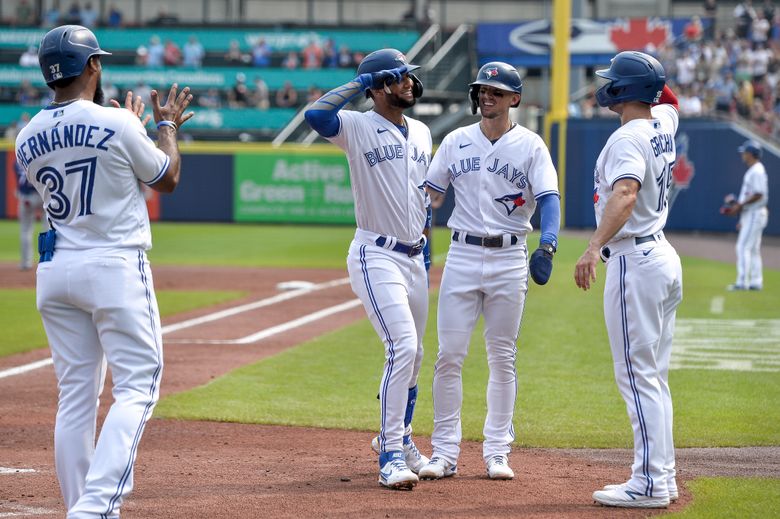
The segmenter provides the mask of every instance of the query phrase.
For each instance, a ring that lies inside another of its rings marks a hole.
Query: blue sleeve
[[[340,121],[338,117],[338,111],[345,106],[348,102],[362,93],[365,89],[364,82],[369,81],[370,77],[361,83],[362,75],[357,78],[346,84],[329,91],[316,101],[305,111],[304,116],[308,124],[318,133],[322,136],[327,138],[337,135],[340,129]]]
[[[551,243],[557,250],[557,237],[560,226],[560,199],[558,193],[551,193],[542,197],[538,201],[541,221],[540,226],[541,233],[540,244],[545,243]]]

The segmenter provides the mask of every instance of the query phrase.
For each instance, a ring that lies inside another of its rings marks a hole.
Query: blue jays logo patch
[[[507,212],[508,217],[517,207],[521,207],[527,202],[523,197],[523,192],[513,194],[508,194],[498,198],[493,199],[504,207]]]
[[[498,75],[498,68],[496,67],[490,67],[492,68],[487,68],[484,72],[488,79],[499,76]]]

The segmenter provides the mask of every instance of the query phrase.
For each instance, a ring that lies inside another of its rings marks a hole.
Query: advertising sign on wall
[[[314,153],[298,154],[281,151],[273,154],[238,154],[235,158],[234,197],[234,221],[249,222],[322,223],[335,223],[354,224],[354,203],[349,178],[348,164],[343,154]]]

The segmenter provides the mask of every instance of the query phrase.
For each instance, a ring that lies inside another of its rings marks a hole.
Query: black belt
[[[641,237],[635,237],[635,244],[638,245],[652,241],[656,241],[656,235],[648,235]],[[601,251],[604,258],[609,258],[611,253],[609,247],[604,247]]]
[[[391,250],[405,254],[411,257],[418,255],[423,251],[425,241],[422,237],[419,242],[414,245],[406,245],[402,243],[398,242],[393,246]],[[375,240],[376,245],[383,247],[387,241],[387,237],[381,236]]]
[[[497,248],[503,247],[504,243],[503,236],[499,236],[483,237],[466,234],[464,241],[468,244],[482,246],[484,247]],[[511,235],[510,241],[510,245],[515,245],[518,241],[518,237],[515,235]],[[460,231],[455,231],[452,236],[452,241],[459,241]]]

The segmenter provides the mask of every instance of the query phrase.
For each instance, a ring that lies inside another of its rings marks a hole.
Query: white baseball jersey
[[[743,207],[742,212],[755,211],[768,206],[768,177],[764,166],[761,162],[757,162],[750,167],[745,173],[738,200],[741,204],[753,195],[761,193],[762,197],[758,200]]]
[[[425,174],[430,164],[432,141],[429,129],[421,122],[405,117],[408,128],[408,139],[404,137],[394,124],[372,110],[364,113],[354,111],[343,110],[339,113],[340,127],[338,135],[327,138],[346,152],[350,168],[351,182],[355,204],[355,214],[358,228],[391,237],[407,243],[417,242],[421,238],[426,218],[425,208],[426,198],[424,187]]]
[[[594,200],[597,225],[600,221],[615,182],[625,178],[636,179],[641,185],[634,209],[629,219],[610,241],[616,241],[630,236],[639,237],[655,234],[664,228],[668,214],[668,196],[676,154],[674,137],[677,130],[679,118],[677,112],[671,105],[663,104],[651,108],[654,119],[635,119],[622,126],[611,135],[597,160],[594,177]]]
[[[668,196],[676,154],[674,139],[678,123],[677,111],[670,105],[662,104],[651,108],[653,119],[631,120],[616,130],[608,140],[597,161],[594,196],[596,219],[600,223],[615,181],[631,177],[641,184],[633,210],[628,220],[607,245],[610,251],[607,262],[604,292],[604,314],[612,354],[615,379],[632,424],[634,453],[631,478],[626,483],[628,491],[651,497],[665,498],[677,490],[673,433],[673,408],[668,377],[677,308],[682,298],[682,271],[679,256],[662,234],[668,212]]]
[[[19,134],[16,141],[17,160],[25,168],[27,177],[42,195],[48,216],[57,232],[56,249],[61,250],[81,250],[93,248],[134,248],[148,250],[151,246],[151,236],[146,205],[138,181],[152,184],[162,178],[169,165],[169,157],[151,141],[137,116],[127,110],[99,106],[91,101],[81,100],[62,106],[51,106],[39,112]]]
[[[558,193],[557,175],[548,150],[540,136],[517,124],[493,144],[486,138],[477,123],[453,131],[444,138],[432,162],[426,182],[431,188],[443,193],[451,183],[457,199],[457,203],[448,222],[448,227],[474,233],[481,236],[499,235],[506,233],[526,233],[532,230],[530,219],[536,209],[536,199],[547,194]]]

